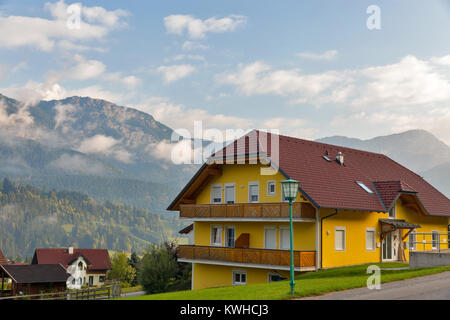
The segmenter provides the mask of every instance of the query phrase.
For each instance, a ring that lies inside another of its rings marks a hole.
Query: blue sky
[[[174,128],[191,128],[195,120],[202,120],[204,127],[227,129],[242,128],[278,129],[283,133],[309,139],[332,135],[343,135],[366,138],[418,128],[429,130],[450,144],[450,5],[450,1],[187,1],[78,1],[82,8],[80,29],[68,30],[66,23],[69,15],[65,9],[74,2],[67,1],[0,1],[0,92],[23,101],[58,99],[68,96],[79,95],[106,99],[121,105],[131,106],[154,115],[156,119]],[[371,4],[380,7],[381,30],[369,30],[365,24],[369,16],[365,11]]]

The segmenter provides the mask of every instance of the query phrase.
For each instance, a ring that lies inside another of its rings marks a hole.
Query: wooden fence
[[[81,290],[74,290],[58,292],[27,295],[12,296],[4,297],[0,297],[0,300],[103,300],[120,297],[121,291],[120,283],[116,282],[104,287],[96,288],[89,288]]]

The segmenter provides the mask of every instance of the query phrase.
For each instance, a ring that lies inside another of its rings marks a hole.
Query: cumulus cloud
[[[207,45],[205,45],[198,42],[192,41],[185,41],[182,45],[182,50],[185,51],[204,50],[208,49],[210,47]]]
[[[331,98],[329,93],[335,90],[341,91],[350,81],[348,74],[331,71],[318,74],[304,74],[298,69],[286,69],[274,70],[268,65],[259,61],[245,66],[241,64],[239,71],[220,75],[216,79],[221,83],[230,84],[235,85],[240,93],[250,96],[251,95],[270,94],[284,96],[298,101],[296,102],[310,102],[319,100],[327,101]],[[333,101],[340,97],[333,96]],[[321,96],[324,92],[326,95]]]
[[[77,150],[83,153],[111,153],[112,149],[119,141],[111,137],[99,134],[83,140]]]
[[[303,52],[298,53],[297,56],[301,57],[302,58],[313,60],[325,60],[329,61],[334,59],[338,54],[338,51],[336,50],[330,50],[323,53]]]
[[[69,29],[67,25],[67,21],[70,15],[67,11],[68,5],[63,0],[53,3],[46,3],[45,8],[51,12],[52,19],[48,19],[36,17],[18,16],[12,16],[0,17],[0,47],[10,49],[22,47],[32,47],[44,51],[51,51],[59,41],[65,41],[65,45],[94,40],[100,40],[107,36],[112,29],[119,27],[123,27],[125,23],[121,19],[129,14],[123,10],[109,11],[100,7],[81,7],[81,19],[80,28]]]
[[[100,175],[106,173],[106,169],[101,163],[90,160],[80,155],[62,154],[59,158],[49,163],[49,166],[55,168],[63,170],[69,173],[80,173],[87,174]]]
[[[78,110],[77,106],[70,104],[58,104],[54,106],[55,114],[55,118],[54,116],[55,124],[55,129],[60,128],[64,130],[66,130],[65,124],[76,120],[74,113]]]
[[[261,95],[268,94],[286,97],[293,103],[307,103],[317,105],[330,103],[349,106],[356,108],[389,107],[401,105],[419,105],[450,102],[450,71],[449,56],[434,58],[423,60],[410,55],[403,58],[397,63],[360,69],[337,71],[329,71],[321,73],[311,74],[304,73],[298,69],[274,69],[270,66],[261,62],[255,62],[248,65],[241,65],[237,71],[222,74],[217,77],[218,82],[236,86],[237,91],[245,95]]]
[[[188,64],[184,64],[180,65],[162,66],[157,69],[158,72],[162,74],[165,83],[169,83],[174,82],[188,76],[188,75],[192,73],[197,69],[193,66]]]
[[[120,161],[125,162],[131,162],[131,154],[119,146],[120,141],[113,138],[113,137],[98,134],[91,137],[84,139],[80,144],[77,150],[83,153],[90,154],[98,154],[111,155]]]
[[[194,17],[190,15],[171,15],[164,18],[164,22],[167,33],[171,34],[182,35],[185,33],[191,38],[196,39],[204,38],[207,33],[221,33],[234,31],[239,27],[246,24],[247,20],[247,17],[239,15],[230,15],[220,19],[213,17],[203,20]]]
[[[227,130],[238,130],[242,133],[254,128],[270,130],[280,130],[281,133],[288,134],[300,137],[311,137],[317,131],[309,127],[309,123],[303,119],[279,117],[261,118],[249,118],[233,116],[222,114],[214,114],[206,110],[198,108],[188,108],[184,105],[171,103],[169,99],[160,97],[153,97],[146,100],[136,108],[152,115],[157,120],[169,126],[174,129],[184,129],[188,130],[193,138],[194,123],[201,120],[203,129],[217,129],[225,140]],[[221,138],[216,141],[220,142]],[[183,132],[179,133],[183,136]]]

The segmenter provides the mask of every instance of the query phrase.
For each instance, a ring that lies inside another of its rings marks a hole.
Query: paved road
[[[143,291],[139,291],[137,292],[125,293],[121,294],[121,297],[135,297],[140,296],[145,294],[145,292]]]
[[[331,293],[321,296],[305,298],[303,299],[317,300],[360,300],[358,299],[367,300],[450,300],[450,271],[438,274],[383,284],[381,284],[381,290],[370,290],[366,288],[362,288],[347,290],[339,292]]]

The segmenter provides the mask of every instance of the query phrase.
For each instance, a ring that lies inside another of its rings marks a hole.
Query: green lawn
[[[288,299],[292,297],[289,293],[289,282],[285,280],[280,282],[240,286],[236,286],[213,288],[191,291],[183,291],[141,296],[126,299],[147,300],[228,300],[232,299],[243,300],[273,300]],[[366,272],[367,268],[370,264],[363,265],[329,269],[305,273],[296,277],[295,297],[301,297],[318,295],[334,291],[337,291],[366,286],[366,282],[369,276]],[[450,266],[444,267],[436,267],[417,269],[395,270],[381,271],[381,282],[383,283],[438,273],[446,271],[450,271]],[[402,267],[407,264],[391,263],[384,263],[380,266],[384,268],[397,267]]]

